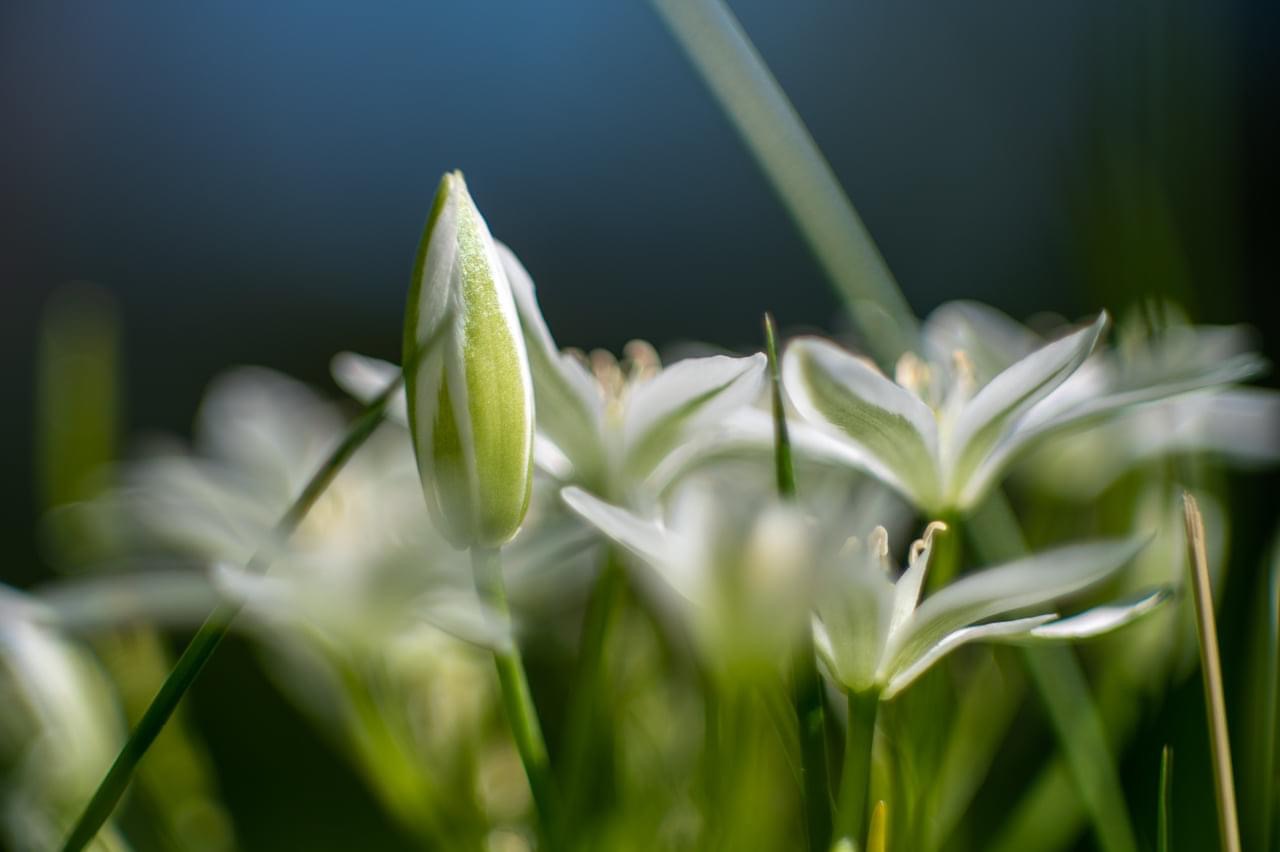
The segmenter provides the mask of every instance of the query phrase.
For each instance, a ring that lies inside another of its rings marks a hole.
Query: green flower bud
[[[439,528],[456,547],[497,547],[514,537],[526,513],[531,490],[534,417],[532,384],[524,342],[508,281],[487,226],[469,194],[460,171],[443,176],[420,246],[407,305],[403,358],[410,428],[427,504]],[[439,332],[439,343],[423,354],[419,349]]]

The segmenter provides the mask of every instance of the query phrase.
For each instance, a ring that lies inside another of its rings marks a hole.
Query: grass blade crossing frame
[[[892,366],[900,354],[914,348],[919,326],[885,261],[806,127],[730,10],[721,0],[651,0],[745,141],[826,272],[844,298],[854,320],[873,354],[883,365]]]

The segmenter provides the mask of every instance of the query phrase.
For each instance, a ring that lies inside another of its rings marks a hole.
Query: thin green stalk
[[[241,608],[241,603],[224,603],[215,608],[189,643],[127,740],[62,847],[63,852],[78,852],[93,840],[118,803],[141,760],[219,645]],[[265,571],[281,543],[291,535],[340,470],[382,421],[388,403],[402,383],[398,376],[387,388],[368,404],[344,438],[308,482],[301,493],[276,524],[270,540],[251,559],[246,570],[253,572]]]
[[[800,747],[800,764],[809,848],[815,852],[825,852],[830,845],[832,832],[831,797],[828,781],[829,768],[827,755],[823,685],[817,669],[812,637],[807,631],[797,643],[792,670],[791,689]],[[796,483],[783,394],[781,385],[775,326],[772,316],[766,312],[763,323],[771,386],[774,429],[775,469],[779,496],[785,500],[795,500]]]
[[[1172,800],[1172,766],[1173,756],[1171,747],[1166,744],[1162,750],[1160,768],[1160,783],[1159,796],[1157,804],[1157,852],[1170,852],[1170,819]]]
[[[1137,852],[1137,842],[1107,735],[1078,658],[1070,647],[1037,647],[1020,649],[1027,670],[1038,691],[1055,732],[1075,788],[1091,817],[1101,845],[1106,852]],[[993,491],[981,508],[970,517],[967,526],[979,555],[989,563],[1023,556],[1028,549],[1013,512],[1002,492]]]
[[[651,0],[739,132],[831,280],[836,284],[869,348],[884,365],[891,366],[902,353],[915,348],[919,326],[888,267],[817,144],[732,13],[721,0]]]
[[[874,736],[880,699],[878,691],[860,693],[848,692],[848,714],[843,773],[839,792],[840,802],[836,832],[839,839],[852,841],[856,848],[862,848],[867,823]]]
[[[781,386],[780,369],[776,338],[776,328],[772,314],[764,313],[763,323],[771,389],[771,398],[774,429],[774,452],[777,489],[780,497],[789,500],[794,499],[797,493],[792,452],[786,416],[785,400]]]
[[[558,808],[548,754],[523,662],[518,646],[513,637],[509,642],[494,650],[494,658],[499,678],[504,709],[519,754],[527,776],[543,834],[548,838],[548,847],[557,848],[554,840],[560,829]],[[473,545],[471,555],[475,584],[481,599],[503,617],[509,616],[504,580],[502,576],[500,550]]]
[[[1213,774],[1221,843],[1224,852],[1239,852],[1241,846],[1221,669],[1213,604],[1212,589],[1208,566],[1203,518],[1194,497],[1189,492],[1184,494],[1187,541],[1191,573],[1191,582],[1199,643],[1213,766]]]
[[[619,556],[613,548],[609,548],[599,575],[588,601],[582,627],[575,684],[565,725],[567,741],[564,751],[564,779],[567,786],[566,816],[575,820],[587,815],[584,802],[591,801],[590,814],[597,814],[601,794],[599,778],[590,770],[599,763],[601,749],[611,758],[613,742],[600,736],[608,709],[605,695],[607,648],[624,602],[626,591],[626,578]]]

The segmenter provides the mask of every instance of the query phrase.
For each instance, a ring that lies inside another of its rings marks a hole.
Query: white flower
[[[247,626],[300,638],[347,657],[379,653],[424,620],[484,645],[504,640],[506,633],[476,601],[468,563],[424,518],[425,506],[408,433],[399,427],[378,429],[340,471],[289,540],[279,545],[266,575],[243,570],[255,552],[272,541],[274,524],[343,436],[347,426],[340,410],[301,383],[264,368],[241,368],[219,377],[204,398],[195,429],[195,453],[172,450],[123,466],[121,488],[97,504],[80,507],[116,538],[111,556],[136,570],[162,560],[167,569],[119,571],[58,593],[57,609],[75,623],[134,614],[164,621],[203,617],[210,603],[204,571],[173,568],[174,559],[203,568],[214,565],[217,590],[247,604]],[[523,566],[556,563],[584,545],[583,535],[552,518],[534,525],[513,547],[509,560],[514,577]]]
[[[1090,325],[1039,347],[1033,334],[992,309],[967,302],[941,306],[924,326],[926,361],[909,352],[898,363],[894,382],[869,363],[824,340],[808,337],[792,341],[784,358],[784,385],[803,417],[822,428],[828,441],[821,454],[869,472],[930,513],[969,509],[979,502],[1017,456],[1038,441],[1069,427],[1084,427],[1133,406],[1242,380],[1259,371],[1260,360],[1245,353],[1221,360],[1206,357],[1174,358],[1162,350],[1141,361],[1099,357],[1088,360],[1107,323],[1105,312]]]
[[[460,172],[444,175],[420,247],[407,305],[403,357],[408,418],[427,502],[434,520],[455,546],[500,546],[515,536],[526,513],[531,492],[534,427],[533,387],[522,335],[506,277],[487,226],[469,194]],[[443,329],[441,342],[422,358],[420,348]]]
[[[48,616],[43,607],[26,595],[0,586],[0,707],[4,708],[0,715],[0,823],[14,849],[40,849],[55,848],[115,757],[123,736],[123,719],[109,681],[86,650],[70,642],[44,623]],[[109,829],[103,836],[104,848],[123,849],[122,841]]]
[[[808,627],[812,572],[808,524],[796,507],[778,503],[776,498],[724,498],[708,481],[695,481],[682,488],[672,499],[669,514],[671,523],[647,520],[573,486],[563,489],[562,499],[586,521],[651,567],[661,582],[689,606],[690,624],[708,660],[726,671],[748,677],[761,668],[777,668]]]
[[[558,350],[537,304],[534,285],[527,271],[509,249],[499,245],[526,339],[538,402],[538,429],[567,462],[560,479],[622,502],[640,502],[666,485],[651,478],[657,467],[677,448],[698,431],[755,402],[764,390],[764,354],[741,357],[715,356],[685,359],[663,369],[650,346],[637,342],[630,345],[628,362],[620,365],[604,352],[592,353],[589,368],[584,359]]]
[[[754,553],[772,555],[777,561],[768,574],[786,575],[789,581],[768,583],[775,606],[772,617],[783,626],[816,577],[812,596],[816,647],[834,679],[849,691],[879,693],[885,700],[892,698],[953,649],[972,641],[1028,642],[1072,640],[1094,636],[1121,627],[1158,606],[1169,594],[1163,589],[1061,618],[1052,608],[1055,601],[1079,593],[1111,577],[1143,547],[1140,540],[1105,541],[1063,547],[963,577],[920,603],[924,580],[935,536],[946,527],[934,522],[911,548],[908,568],[895,579],[884,528],[876,528],[865,545],[853,539],[831,556],[822,529],[797,537],[793,526],[779,548],[753,540]],[[674,511],[671,528],[660,519],[646,519],[571,486],[562,493],[566,503],[602,532],[655,568],[669,585],[704,612],[715,605],[717,555],[725,551],[724,524],[708,523],[707,512]],[[1016,618],[993,621],[989,619],[1015,614]],[[739,534],[738,549],[749,539]]]
[[[897,578],[889,556],[887,533],[878,527],[864,544],[851,539],[822,576],[816,601],[815,644],[836,681],[853,692],[878,691],[885,700],[895,696],[952,650],[972,641],[1023,642],[1059,641],[1089,638],[1121,627],[1155,608],[1170,595],[1165,588],[1061,618],[1053,609],[1053,602],[1079,593],[1110,578],[1137,554],[1144,542],[1134,539],[1093,542],[1061,547],[962,577],[920,602],[935,536],[946,528],[935,521],[909,549],[908,567]],[[990,621],[1016,613],[1016,618]]]

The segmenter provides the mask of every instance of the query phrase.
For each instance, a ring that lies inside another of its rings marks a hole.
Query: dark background
[[[116,4],[4,2],[0,8],[0,530],[9,560],[0,577],[23,586],[47,574],[34,536],[31,449],[36,327],[47,294],[67,281],[92,280],[114,293],[124,327],[127,433],[186,430],[207,380],[232,363],[264,363],[324,385],[329,356],[344,348],[395,358],[409,265],[439,175],[461,167],[495,234],[512,245],[535,276],[546,317],[562,344],[617,349],[630,337],[756,347],[760,311],[772,309],[785,327],[841,327],[837,300],[732,128],[644,1],[594,2]],[[1146,291],[1177,295],[1203,320],[1253,321],[1274,360],[1277,322],[1269,307],[1276,274],[1276,15],[1262,3],[1022,3],[944,4],[739,0],[732,5],[833,165],[918,313],[957,296],[989,301],[1022,318],[1047,310],[1073,318],[1104,305],[1116,310]],[[241,648],[232,648],[198,688],[196,710],[210,734],[241,836],[259,849],[290,842],[269,832],[302,822],[318,828],[317,848],[343,848],[389,831],[354,781],[264,683]],[[269,750],[243,746],[248,728],[273,732]],[[1245,537],[1263,542],[1274,508]]]

